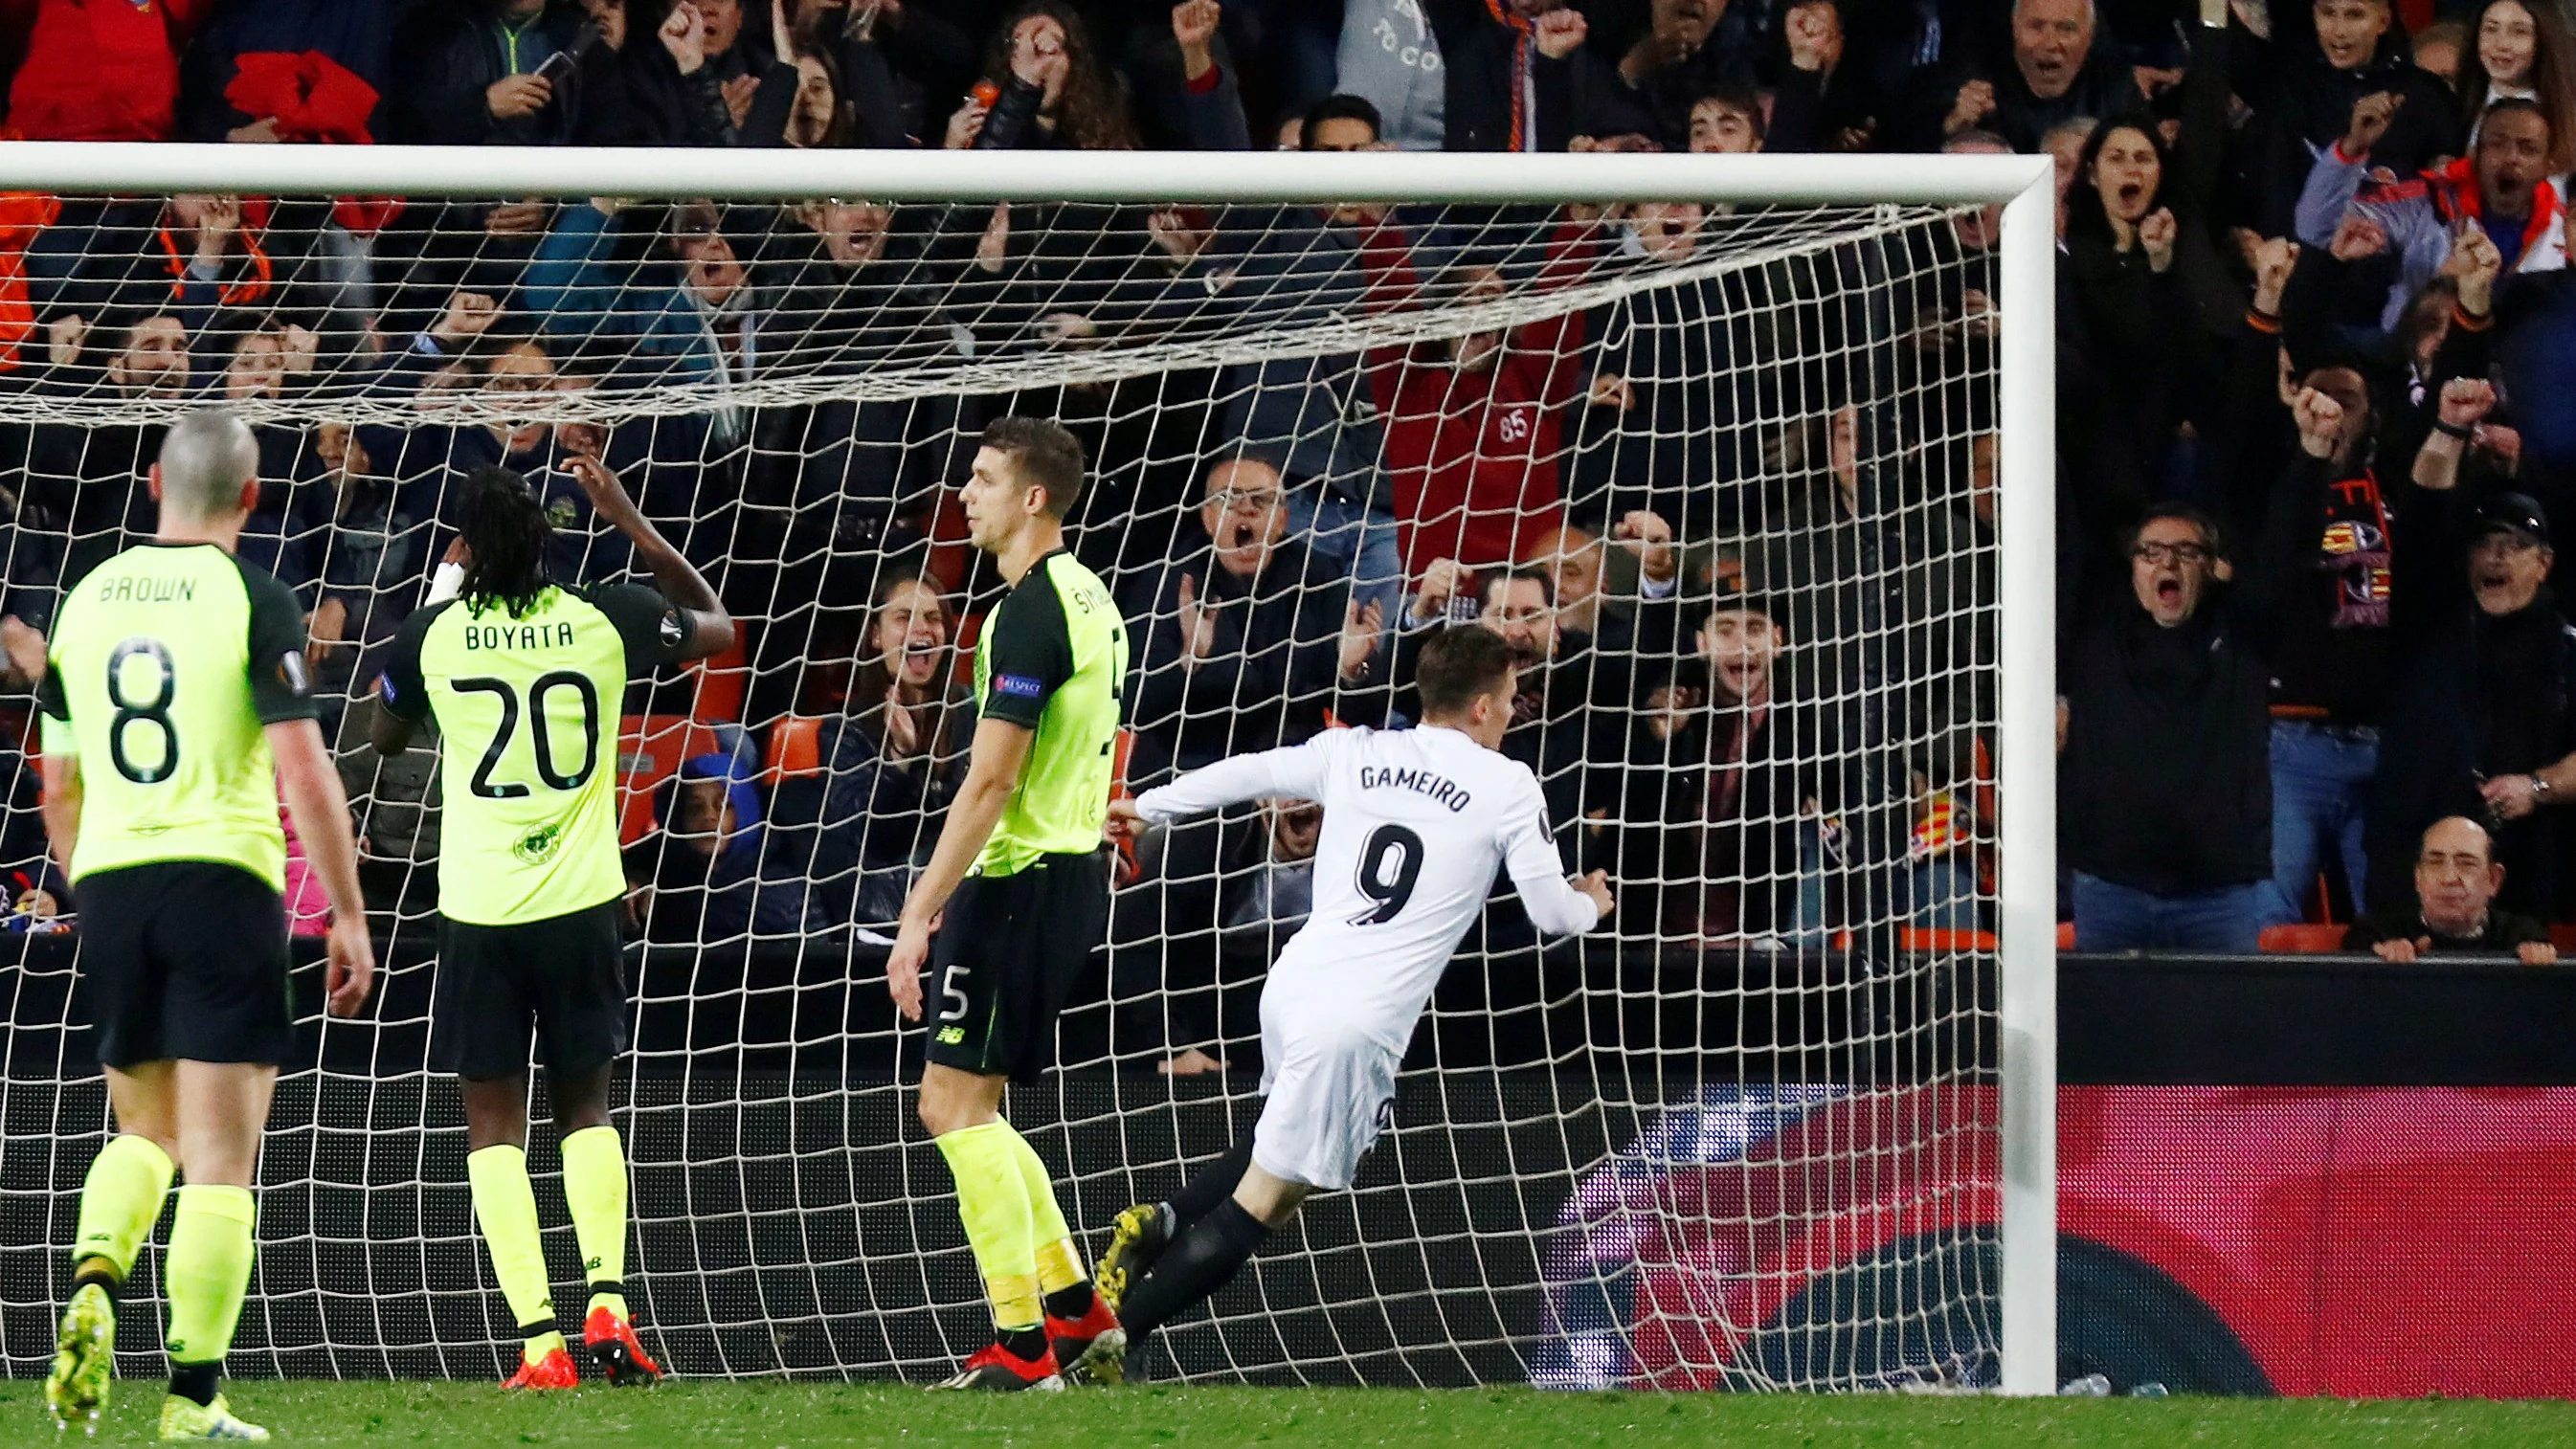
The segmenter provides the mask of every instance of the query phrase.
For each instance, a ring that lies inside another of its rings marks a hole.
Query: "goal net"
[[[173,417],[220,400],[254,423],[265,487],[242,548],[303,598],[385,969],[363,1021],[320,1017],[313,942],[298,949],[299,1031],[263,1155],[258,1267],[232,1362],[254,1375],[484,1377],[517,1337],[472,1230],[455,1088],[426,1071],[439,807],[431,743],[381,762],[365,743],[386,644],[423,596],[473,469],[506,465],[540,486],[558,526],[557,579],[616,578],[631,561],[561,465],[602,456],[746,626],[736,653],[635,685],[614,743],[629,883],[633,1052],[617,1089],[633,1169],[630,1295],[661,1362],[682,1375],[937,1378],[989,1331],[945,1168],[909,1109],[922,1040],[884,996],[885,933],[962,772],[972,636],[1000,589],[953,502],[986,422],[1013,412],[1063,420],[1094,464],[1069,545],[1113,586],[1135,640],[1125,772],[1137,789],[1227,754],[1413,716],[1404,675],[1427,626],[1475,621],[1510,636],[1527,664],[1507,750],[1540,772],[1568,870],[1607,869],[1621,907],[1596,938],[1540,941],[1504,892],[1449,969],[1356,1190],[1318,1199],[1211,1308],[1166,1333],[1164,1374],[1279,1382],[1864,1388],[1997,1382],[2002,1187],[1996,986],[2000,377],[1996,216],[1975,206],[1682,199],[1609,205],[978,201],[828,197],[593,199],[581,194],[386,198],[275,196],[215,170],[188,196],[18,195],[0,254],[0,567],[7,610],[42,627],[68,581],[151,527],[140,479]],[[1060,1028],[1060,1072],[1010,1097],[1087,1243],[1252,1125],[1262,971],[1304,914],[1317,812],[1280,800],[1157,833],[1122,862],[1108,951]],[[76,979],[77,901],[45,867],[24,690],[6,696],[12,789],[0,824],[18,929],[0,1066],[0,1352],[18,1375],[47,1361],[81,1174],[108,1124]],[[530,1145],[558,1288],[578,1281],[547,1132]],[[156,1352],[158,1313],[132,1312],[120,1347]],[[319,936],[320,892],[290,885],[300,933]]]

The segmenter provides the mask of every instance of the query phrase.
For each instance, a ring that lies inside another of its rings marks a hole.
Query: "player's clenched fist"
[[[1104,823],[1104,836],[1111,844],[1125,844],[1133,842],[1141,832],[1145,823],[1132,798],[1118,798],[1110,801]]]
[[[1596,869],[1585,875],[1569,878],[1569,884],[1592,901],[1602,918],[1610,916],[1615,908],[1615,900],[1606,870]]]
[[[341,1019],[354,1018],[362,1008],[370,995],[375,964],[372,943],[364,916],[333,918],[326,941],[325,993],[327,1014]]]

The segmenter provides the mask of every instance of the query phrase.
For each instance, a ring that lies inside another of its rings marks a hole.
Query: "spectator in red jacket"
[[[175,135],[179,72],[178,53],[211,7],[211,0],[15,0],[6,7],[14,30],[33,11],[25,52],[9,94],[8,130],[21,140],[166,141]]]
[[[1451,558],[1472,569],[1510,564],[1564,521],[1559,473],[1565,408],[1580,394],[1582,317],[1570,313],[1441,342],[1370,349],[1366,358],[1373,398],[1385,429],[1385,470],[1392,482],[1399,539],[1408,577],[1419,578],[1433,559]],[[1382,222],[1363,233],[1361,255],[1372,312],[1416,304],[1421,290],[1402,229]],[[1562,285],[1583,270],[1596,251],[1593,222],[1568,216],[1551,237],[1538,286]],[[1488,261],[1452,263],[1432,287],[1445,303],[1467,307],[1496,300],[1509,290],[1502,270]]]

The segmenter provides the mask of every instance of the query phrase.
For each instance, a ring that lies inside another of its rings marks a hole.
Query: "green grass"
[[[617,1446],[621,1449],[764,1449],[793,1445],[895,1445],[907,1449],[1108,1449],[1118,1446],[1328,1446],[1332,1449],[1680,1444],[1777,1449],[1925,1446],[1929,1449],[2280,1449],[2280,1445],[2407,1449],[2417,1446],[2563,1446],[2576,1442],[2576,1403],[2157,1400],[2003,1401],[1876,1396],[1560,1395],[1523,1390],[1415,1391],[1150,1388],[1008,1398],[941,1395],[885,1386],[677,1384],[624,1392],[601,1388],[536,1398],[459,1384],[239,1384],[236,1407],[292,1443],[421,1446]],[[56,1439],[34,1383],[0,1384],[0,1444],[79,1444]],[[96,1443],[137,1444],[148,1437],[161,1390],[156,1383],[123,1383]]]

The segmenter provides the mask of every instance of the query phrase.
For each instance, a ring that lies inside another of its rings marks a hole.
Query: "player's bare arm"
[[[57,867],[68,876],[81,818],[83,793],[79,758],[75,755],[48,753],[42,757],[43,819]]]
[[[908,897],[899,922],[897,942],[888,959],[888,991],[908,1020],[919,1021],[923,1015],[920,976],[938,918],[971,864],[986,845],[1017,786],[1035,738],[1035,731],[1003,720],[988,718],[979,721],[971,746],[969,771],[950,809],[932,857]]]
[[[711,657],[733,646],[735,625],[718,595],[697,568],[686,559],[635,506],[616,473],[595,457],[574,455],[566,466],[583,488],[596,514],[624,534],[663,595],[683,612],[689,627],[689,643],[681,653],[689,659]]]
[[[310,867],[323,884],[333,912],[326,944],[325,1007],[332,1016],[349,1019],[361,1010],[371,991],[374,957],[357,870],[357,851],[345,791],[316,722],[308,719],[267,724],[264,731],[275,759],[279,781]]]

